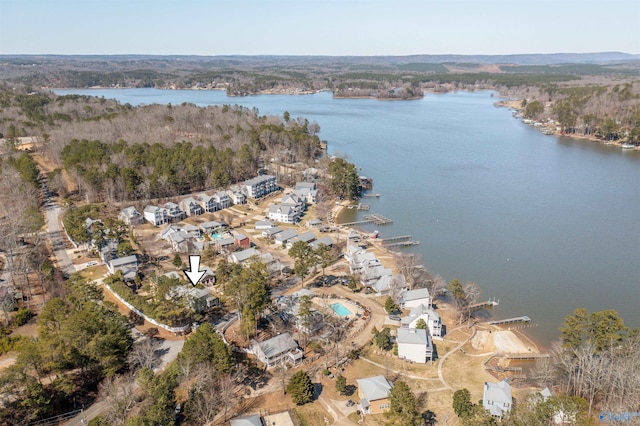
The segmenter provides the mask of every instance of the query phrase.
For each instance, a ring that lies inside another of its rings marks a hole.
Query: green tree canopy
[[[290,395],[294,403],[298,405],[302,405],[312,401],[314,393],[314,387],[310,377],[306,371],[300,370],[292,376],[286,388],[287,393]]]
[[[402,381],[397,381],[394,385],[389,394],[390,408],[389,412],[384,415],[390,419],[391,419],[391,424],[396,425],[394,424],[405,426],[420,426],[424,424],[424,421],[419,413],[417,399],[407,384]]]
[[[196,364],[205,362],[212,363],[218,372],[225,373],[229,371],[233,366],[233,356],[230,347],[226,345],[222,338],[213,328],[210,323],[204,323],[198,327],[194,333],[186,340],[182,351],[180,354],[181,359],[190,361]]]

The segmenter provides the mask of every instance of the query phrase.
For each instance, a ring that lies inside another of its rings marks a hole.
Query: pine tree
[[[300,370],[291,377],[286,389],[287,393],[291,395],[292,401],[298,405],[302,405],[312,401],[314,393],[314,387],[310,377],[306,371]]]

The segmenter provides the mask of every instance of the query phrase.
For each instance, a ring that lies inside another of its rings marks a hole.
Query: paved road
[[[63,210],[49,199],[45,205],[45,210],[46,214],[48,235],[50,239],[59,266],[62,271],[68,274],[75,272],[75,268],[74,268],[64,245],[62,234],[59,224],[59,216]]]

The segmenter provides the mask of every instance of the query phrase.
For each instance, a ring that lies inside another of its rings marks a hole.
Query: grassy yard
[[[308,426],[325,425],[325,419],[328,419],[330,425],[333,421],[333,418],[323,409],[320,403],[316,401],[314,403],[297,406],[290,411],[293,419],[297,426]]]

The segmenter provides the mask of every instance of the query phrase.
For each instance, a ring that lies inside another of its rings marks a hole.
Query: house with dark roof
[[[501,417],[510,411],[513,403],[511,386],[509,384],[506,378],[504,381],[496,383],[490,382],[484,382],[483,398],[482,402],[484,408],[490,412],[492,416]]]
[[[377,414],[389,411],[390,405],[389,394],[393,386],[384,376],[380,375],[381,376],[367,377],[369,378],[356,379],[358,386],[358,395],[360,399],[360,403],[361,411],[365,414]]]

